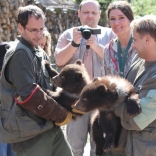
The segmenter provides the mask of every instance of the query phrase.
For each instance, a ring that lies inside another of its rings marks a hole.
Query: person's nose
[[[89,17],[92,17],[93,15],[90,11],[88,14]]]
[[[43,36],[43,31],[37,31],[36,33],[36,37],[40,37]]]
[[[116,25],[120,23],[119,19],[115,19],[114,21],[114,25],[115,23]]]

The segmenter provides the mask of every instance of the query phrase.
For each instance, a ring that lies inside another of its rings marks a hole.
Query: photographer
[[[114,38],[115,36],[111,29],[109,28],[98,26],[98,24],[100,17],[101,12],[100,11],[100,7],[99,3],[95,0],[83,0],[80,4],[80,6],[78,12],[78,16],[80,19],[82,26],[80,27],[76,27],[66,30],[60,37],[57,44],[55,51],[55,56],[56,64],[60,67],[70,63],[74,63],[78,58],[82,60],[89,74],[91,79],[95,77],[100,77],[106,74],[104,73],[103,56],[103,52],[104,46],[110,42],[110,40]],[[70,144],[72,148],[74,155],[75,156],[82,156],[84,151],[84,147],[86,143],[87,139],[88,132],[90,132],[90,124],[89,126],[90,121],[90,117],[91,113],[88,114],[86,114],[79,118],[78,117],[76,121],[69,122],[71,123],[67,125],[67,137]],[[90,38],[86,40],[82,35],[82,31],[78,31],[82,27],[86,26],[86,25],[91,28],[96,28],[101,30],[101,34],[91,34]],[[90,156],[95,156],[95,146],[93,142],[91,140],[91,152]],[[90,46],[89,48],[87,47]]]

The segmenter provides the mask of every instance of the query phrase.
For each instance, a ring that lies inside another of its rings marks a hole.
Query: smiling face
[[[124,35],[128,33],[129,35],[130,29],[130,23],[129,19],[125,16],[123,12],[118,9],[113,9],[110,11],[109,18],[110,25],[115,34],[118,36]]]
[[[32,45],[33,48],[39,45],[41,39],[42,39],[44,24],[44,19],[42,18],[36,19],[36,17],[32,15],[32,16],[29,17],[27,25],[26,24],[25,28],[20,24],[18,24],[18,27],[22,37],[31,45]],[[35,34],[34,31],[37,31]]]
[[[85,26],[83,25],[88,25],[89,27],[96,28],[100,18],[100,9],[97,3],[95,2],[83,2],[85,3],[81,6],[81,10],[78,10],[78,16],[80,19],[82,25]]]

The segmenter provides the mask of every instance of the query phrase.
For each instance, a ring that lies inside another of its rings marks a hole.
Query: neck
[[[145,47],[145,49],[144,50],[146,51],[144,52],[145,53],[145,57],[144,57],[145,61],[152,62],[156,61],[156,42],[153,42],[153,44],[152,43],[150,45],[149,44],[147,48]],[[152,45],[151,45],[152,44]]]
[[[120,44],[122,48],[126,48],[131,37],[131,33],[130,33],[127,35],[128,34],[124,35],[118,36],[118,38],[120,42]]]
[[[153,62],[156,61],[156,55],[152,55],[150,56],[145,58],[145,61],[149,62]]]

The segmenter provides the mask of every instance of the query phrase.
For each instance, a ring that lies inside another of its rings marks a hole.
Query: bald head
[[[99,9],[100,11],[100,5],[98,1],[96,0],[84,0],[80,3],[79,8],[80,11],[82,7],[82,6],[87,3],[95,3],[95,6],[96,4]]]

